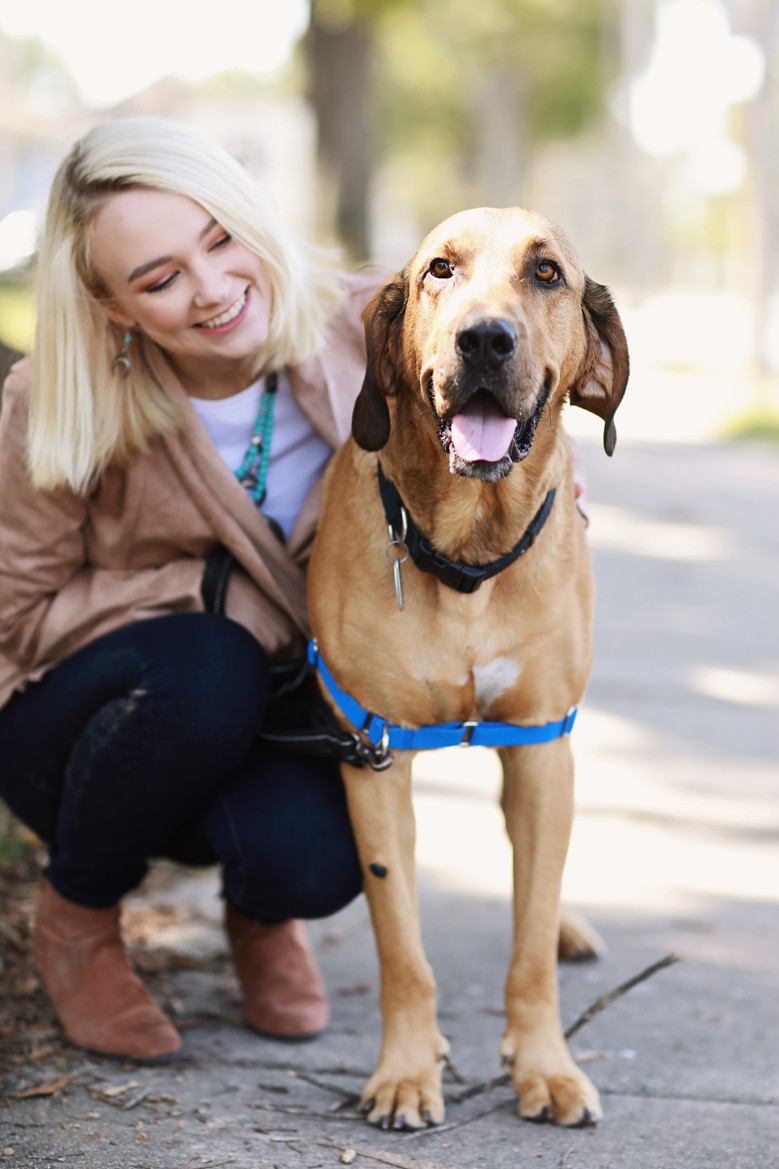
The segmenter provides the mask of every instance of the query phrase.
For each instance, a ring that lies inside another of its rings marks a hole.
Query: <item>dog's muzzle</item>
[[[428,385],[428,397],[435,417],[440,444],[449,457],[451,473],[494,483],[507,475],[515,464],[523,460],[531,449],[536,429],[549,395],[551,384],[548,378],[534,398],[532,413],[516,413],[517,383],[521,341],[517,326],[507,318],[470,315],[460,322],[454,337],[456,369],[447,395],[453,403],[443,415],[436,410],[432,377]]]
[[[530,452],[538,424],[546,406],[551,388],[551,379],[546,379],[529,416],[517,418],[505,413],[499,400],[492,391],[482,388],[475,390],[462,406],[443,417],[436,412],[431,386],[429,398],[436,422],[439,442],[449,457],[451,473],[495,483],[509,474],[514,464],[522,461]]]

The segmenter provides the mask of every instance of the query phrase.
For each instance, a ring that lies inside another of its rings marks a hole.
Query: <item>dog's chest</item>
[[[515,658],[507,656],[499,656],[486,664],[473,666],[471,672],[473,680],[476,701],[480,709],[486,709],[496,700],[515,685],[519,678],[521,671],[521,666]]]
[[[495,619],[495,605],[474,597],[463,597],[443,606],[431,621],[430,615],[415,644],[416,653],[409,656],[407,667],[424,686],[434,709],[427,711],[423,721],[489,717],[496,702],[517,686],[523,671],[522,651],[515,638],[508,637],[505,625]]]

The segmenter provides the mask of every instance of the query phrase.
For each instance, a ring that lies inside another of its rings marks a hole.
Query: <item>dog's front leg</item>
[[[378,774],[344,765],[342,770],[376,941],[380,971],[383,1036],[379,1064],[363,1090],[362,1107],[370,1123],[386,1128],[418,1128],[443,1121],[444,1107],[441,1086],[441,1062],[448,1052],[448,1044],[438,1030],[436,1018],[436,990],[433,975],[423,951],[419,921],[415,874],[415,823],[411,797],[411,753],[399,752],[391,768]]]
[[[556,965],[560,910],[560,890],[570,834],[573,806],[573,762],[567,738],[547,744],[509,748],[500,751],[504,773],[503,807],[514,856],[514,947],[506,984],[506,1026],[500,1051],[505,1062],[510,1064],[521,1117],[532,1120],[551,1120],[562,1125],[574,1126],[594,1122],[602,1116],[597,1091],[571,1058],[561,1029]]]

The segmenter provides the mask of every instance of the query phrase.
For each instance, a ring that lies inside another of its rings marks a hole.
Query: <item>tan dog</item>
[[[512,1069],[521,1117],[573,1125],[595,1122],[601,1115],[598,1093],[567,1051],[559,1018],[556,962],[558,943],[571,950],[587,948],[574,922],[561,924],[559,897],[573,811],[573,766],[565,715],[582,697],[591,666],[592,580],[583,522],[575,506],[571,449],[560,419],[566,399],[604,418],[604,447],[611,455],[616,437],[612,421],[629,376],[624,332],[608,291],[587,277],[566,234],[539,216],[516,208],[470,210],[453,216],[430,233],[409,265],[375,297],[364,313],[369,349],[368,372],[353,415],[353,437],[334,457],[310,575],[310,612],[323,664],[357,705],[402,728],[455,722],[462,738],[478,741],[478,721],[558,727],[550,741],[499,747],[504,776],[503,807],[514,854],[514,946],[505,989],[506,1023],[500,1053]],[[410,750],[390,750],[385,735],[365,751],[389,767],[377,775],[347,764],[342,767],[377,942],[384,1030],[379,1064],[362,1095],[370,1123],[413,1128],[444,1119],[440,1064],[448,1049],[436,1022],[435,984],[421,941],[416,898]],[[488,566],[506,556],[529,530],[536,535],[533,546],[471,593],[460,592],[409,556],[414,524],[442,561]],[[377,480],[378,462],[401,500],[389,527]],[[539,510],[546,500],[548,514],[539,525]]]

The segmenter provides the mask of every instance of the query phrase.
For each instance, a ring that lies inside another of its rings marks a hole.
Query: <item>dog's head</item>
[[[431,413],[440,443],[455,473],[493,482],[503,477],[529,453],[544,409],[554,410],[566,398],[604,420],[604,447],[610,456],[617,440],[613,417],[625,391],[629,369],[627,344],[621,322],[608,290],[585,275],[576,252],[565,233],[539,215],[517,208],[462,211],[442,223],[429,234],[410,263],[374,297],[363,313],[368,347],[368,369],[353,413],[352,430],[356,443],[368,450],[380,450],[389,440],[391,422],[387,399],[399,393],[419,394]]]

